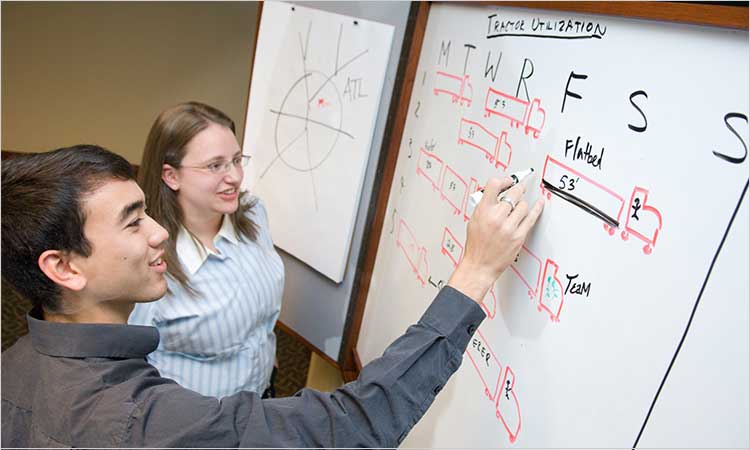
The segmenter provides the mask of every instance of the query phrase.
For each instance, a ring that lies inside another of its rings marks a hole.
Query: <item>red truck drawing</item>
[[[540,258],[523,245],[518,257],[511,267],[513,271],[527,288],[527,294],[532,301],[537,297],[539,301],[537,308],[540,312],[544,311],[550,316],[550,320],[558,323],[564,300],[563,295],[562,284],[557,277],[558,266],[552,259],[547,258],[543,266]]]
[[[447,201],[453,208],[453,212],[457,215],[464,211],[469,192],[469,187],[465,180],[451,167],[446,164],[441,181],[441,199]]]
[[[621,217],[624,206],[624,198],[609,188],[551,157],[547,155],[543,169],[541,186],[542,192],[549,200],[553,193],[603,221],[605,230],[611,235],[615,234],[615,229],[619,227]]]
[[[454,269],[455,269],[462,258],[464,247],[447,227],[445,227],[441,245],[441,253],[449,257]],[[495,317],[497,305],[497,300],[493,287],[489,291],[480,304],[490,320]]]
[[[455,268],[462,259],[464,247],[456,238],[452,232],[445,226],[441,246],[441,253],[448,256],[451,260]]]
[[[624,208],[624,198],[611,189],[547,155],[542,175],[541,189],[543,195],[550,199],[553,193],[603,221],[603,227],[610,235],[614,235],[617,229],[623,228],[620,235],[623,240],[628,240],[631,235],[646,243],[642,249],[645,255],[650,255],[656,243],[657,238],[663,226],[662,216],[658,209],[648,204],[648,197],[649,191],[643,187],[637,186],[632,191],[627,215],[622,224],[622,215]]]
[[[559,322],[564,300],[563,289],[562,284],[557,276],[559,266],[552,259],[547,259],[545,263],[544,274],[542,278],[541,294],[539,298],[538,311],[545,311],[553,322]]]
[[[436,72],[435,86],[433,92],[436,96],[442,93],[450,96],[452,103],[458,103],[461,105],[471,106],[473,95],[473,87],[469,80],[470,76],[466,75],[460,76],[441,71]]]
[[[525,134],[532,132],[532,136],[536,139],[539,137],[544,125],[546,117],[546,112],[540,105],[540,100],[536,98],[529,102],[494,89],[490,87],[488,89],[485,101],[485,118],[494,114],[509,119],[511,126],[519,127],[523,126]]]
[[[413,233],[404,220],[400,219],[397,230],[396,237],[396,244],[403,252],[414,274],[419,281],[424,286],[428,277],[429,269],[426,255],[427,251],[425,247],[419,245]]]
[[[631,194],[629,214],[627,215],[625,223],[625,228],[621,233],[621,239],[626,240],[632,235],[644,242],[643,252],[648,255],[651,254],[662,226],[662,217],[660,212],[655,208],[647,204],[648,196],[648,190],[641,187],[636,186]]]
[[[511,443],[515,442],[520,431],[521,425],[521,415],[519,402],[514,390],[516,377],[510,366],[506,366],[505,373],[500,388],[501,391],[496,404],[496,415],[501,421],[507,433]]]
[[[527,288],[527,294],[531,300],[536,297],[538,288],[542,273],[542,261],[523,244],[518,257],[511,265],[512,270]]]
[[[465,352],[476,371],[482,383],[485,395],[493,404],[496,416],[503,425],[511,443],[516,442],[521,426],[521,414],[519,402],[515,390],[516,376],[509,366],[503,367],[480,330],[477,330]]]
[[[438,185],[443,166],[443,161],[436,155],[427,151],[423,148],[420,148],[417,164],[417,174],[421,175],[428,179],[432,185],[434,191],[439,189],[439,185]]]
[[[508,141],[506,131],[501,132],[499,136],[494,134],[488,130],[478,122],[463,118],[460,122],[458,142],[459,145],[465,144],[478,149],[483,152],[487,160],[497,168],[502,166],[503,170],[507,170],[511,160],[512,148]]]
[[[454,214],[459,216],[463,211],[464,220],[468,221],[467,201],[470,193],[470,189],[469,185],[460,174],[455,171],[452,167],[443,164],[443,162],[438,156],[423,149],[420,149],[417,165],[417,173],[429,181],[434,190],[439,190],[441,195],[441,199],[449,204]],[[473,186],[476,186],[476,180],[472,179]]]

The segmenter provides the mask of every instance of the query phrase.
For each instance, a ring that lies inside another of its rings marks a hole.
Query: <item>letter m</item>
[[[442,57],[445,56],[445,67],[449,66],[448,65],[448,61],[451,42],[450,39],[446,45],[445,41],[441,41],[441,47],[438,61],[438,65],[440,65],[442,60]]]

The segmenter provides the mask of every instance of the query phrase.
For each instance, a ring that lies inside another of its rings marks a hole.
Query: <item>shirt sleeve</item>
[[[388,347],[382,356],[364,367],[358,379],[329,393],[304,389],[292,397],[262,401],[256,393],[242,392],[219,400],[201,396],[153,374],[138,377],[139,381],[135,396],[136,407],[132,413],[124,446],[170,447],[396,447],[426,411],[449,378],[458,368],[469,340],[485,316],[478,304],[451,287],[444,287],[419,321]]]

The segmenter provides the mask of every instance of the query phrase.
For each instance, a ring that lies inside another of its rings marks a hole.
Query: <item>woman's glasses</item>
[[[251,158],[249,155],[239,155],[229,161],[217,161],[201,166],[179,166],[182,168],[189,168],[203,170],[207,171],[215,175],[224,174],[230,171],[232,167],[240,169],[247,166]]]

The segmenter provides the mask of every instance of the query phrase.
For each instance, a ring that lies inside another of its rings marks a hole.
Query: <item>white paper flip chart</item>
[[[272,235],[275,244],[336,282],[342,281],[351,238],[392,40],[393,26],[280,2],[264,2],[253,70],[243,150],[253,158],[243,185],[264,200],[269,212]]]

